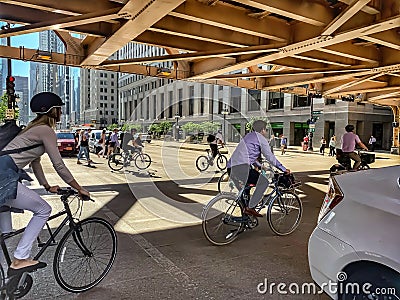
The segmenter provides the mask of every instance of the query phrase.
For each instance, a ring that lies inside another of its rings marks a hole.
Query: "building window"
[[[300,107],[307,107],[311,105],[311,97],[298,95],[294,95],[293,98],[293,108]]]
[[[249,90],[248,97],[248,111],[259,111],[261,107],[261,91],[259,90]]]
[[[156,99],[157,99],[156,95],[153,95],[153,119],[156,119],[157,113],[156,115],[157,111],[157,103]]]
[[[146,119],[150,119],[150,99],[148,96],[146,99]]]
[[[173,93],[171,90],[169,93],[169,103],[168,114],[168,118],[172,118],[173,116]]]
[[[200,114],[203,115],[204,113],[204,106],[205,102],[204,97],[204,84],[201,84],[200,91]]]
[[[278,92],[270,92],[269,95],[269,103],[268,107],[270,110],[275,109],[283,109],[284,107],[284,93]]]
[[[325,101],[325,105],[335,105],[336,103],[336,99],[332,98],[326,98]]]
[[[239,88],[232,88],[231,90],[231,94],[232,104],[230,107],[230,113],[236,113],[241,111],[241,89]]]
[[[192,116],[194,113],[194,86],[190,86],[189,89],[189,116]]]
[[[178,112],[179,116],[183,117],[183,89],[179,89],[178,92]]]
[[[103,103],[100,103],[100,107],[102,108],[103,107]]]
[[[162,94],[164,93],[160,94],[161,107],[160,118],[163,119],[165,114],[164,113],[164,108],[165,110],[164,105],[164,94]]]
[[[114,101],[114,96],[111,96],[111,101]]]
[[[224,99],[220,98],[218,100],[218,114],[221,114],[223,109],[223,100]]]

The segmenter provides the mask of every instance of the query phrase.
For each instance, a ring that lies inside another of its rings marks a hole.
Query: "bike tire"
[[[64,290],[75,293],[87,291],[95,286],[103,280],[110,270],[115,260],[117,248],[117,235],[112,225],[104,219],[93,217],[78,222],[75,227],[68,230],[61,240],[56,250],[53,263],[53,269],[56,281]],[[95,271],[99,271],[97,275],[91,274]],[[84,253],[85,247],[90,253]]]
[[[151,164],[151,158],[148,154],[142,153],[143,154],[138,154],[135,158],[135,165],[138,169],[143,170],[149,168]]]
[[[123,168],[125,163],[125,159],[122,154],[118,153],[114,154],[112,154],[109,158],[108,162],[108,166],[113,170],[115,171],[119,171]]]
[[[301,220],[303,210],[301,201],[295,193],[291,191],[280,191],[278,196],[272,201],[268,205],[267,213],[266,215],[268,224],[273,232],[277,235],[282,236],[291,234],[299,225]]]
[[[22,286],[18,287],[13,293],[14,299],[19,299],[23,297],[28,294],[31,289],[33,285],[33,279],[31,275],[27,274],[24,282]]]
[[[241,202],[237,200],[237,195],[233,193],[221,193],[212,199],[205,207],[202,214],[202,230],[207,240],[213,244],[220,246],[230,244],[236,239],[238,234],[243,230],[244,223],[239,221],[243,218],[243,212],[244,208]]]
[[[196,161],[196,165],[197,169],[201,172],[206,171],[209,166],[208,156],[202,155],[198,157]]]
[[[226,192],[233,193],[238,192],[236,188],[227,171],[225,171],[218,180],[218,192],[221,193]]]
[[[217,166],[221,171],[225,170],[227,166],[227,159],[225,155],[219,155],[216,160]]]
[[[6,299],[7,296],[5,286],[5,280],[4,271],[1,265],[0,266],[0,296],[0,300],[2,300]]]

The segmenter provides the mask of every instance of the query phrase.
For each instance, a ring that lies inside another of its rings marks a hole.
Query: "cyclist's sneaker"
[[[252,215],[256,217],[264,217],[253,208],[246,207],[245,206],[244,213],[248,215]]]
[[[43,262],[39,262],[36,264],[25,267],[16,269],[9,267],[7,273],[8,276],[12,276],[24,273],[25,272],[33,272],[37,270],[37,269],[44,268],[48,265],[47,264]]]

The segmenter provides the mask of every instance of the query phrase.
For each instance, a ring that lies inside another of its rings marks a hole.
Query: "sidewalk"
[[[156,145],[162,147],[170,147],[188,150],[205,152],[209,148],[208,144],[199,144],[191,143],[180,141],[172,141],[154,140],[154,138],[151,142],[152,145]],[[321,155],[319,152],[319,147],[315,147],[313,151],[303,151],[302,146],[288,146],[287,152],[299,153],[308,154]],[[395,154],[390,154],[389,151],[381,150],[373,152],[376,156],[378,155],[383,157],[392,158],[399,158],[400,161],[400,156]],[[228,149],[228,153],[232,153],[236,147],[238,143],[229,142],[224,146]],[[274,152],[280,151],[280,148],[274,147]],[[324,155],[328,156],[329,150],[327,148]]]

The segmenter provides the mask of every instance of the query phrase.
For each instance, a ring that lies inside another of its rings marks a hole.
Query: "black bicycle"
[[[202,214],[202,227],[204,235],[212,244],[219,245],[226,245],[234,241],[238,235],[248,229],[252,229],[259,225],[256,217],[244,214],[244,209],[247,205],[249,199],[250,189],[254,186],[245,184],[238,193],[220,193],[209,202],[204,208]],[[301,219],[303,210],[301,201],[295,192],[295,190],[301,183],[288,182],[283,174],[275,174],[271,184],[272,190],[267,194],[262,199],[255,209],[259,213],[264,207],[268,207],[266,215],[268,224],[274,233],[281,236],[290,234],[299,226]]]
[[[64,206],[63,210],[51,216],[48,221],[50,221],[65,215],[65,217],[59,226],[53,232],[47,222],[46,227],[49,234],[47,241],[43,242],[38,237],[37,242],[40,249],[38,253],[34,256],[34,260],[38,260],[50,246],[57,246],[54,257],[53,264],[53,270],[56,281],[62,288],[69,292],[78,293],[86,291],[92,288],[101,282],[109,272],[115,260],[117,249],[117,235],[112,225],[107,221],[101,218],[95,217],[84,219],[80,221],[75,215],[80,216],[83,208],[83,201],[92,200],[88,198],[82,199],[78,197],[77,191],[69,188],[65,189],[60,189],[58,193]],[[27,273],[11,276],[7,278],[3,269],[0,264],[0,299],[17,299],[26,295],[32,287],[33,281],[32,277]],[[18,235],[24,232],[25,227],[14,232],[1,234],[0,237],[0,244],[5,258],[8,265],[12,263],[5,241]],[[78,198],[78,210],[73,214],[70,207],[71,200]],[[1,206],[0,211],[9,211],[19,213],[24,211],[6,206]],[[67,224],[70,229],[61,237],[60,242],[56,241],[56,238]]]
[[[206,149],[207,155],[202,155],[197,158],[196,162],[196,166],[199,171],[202,172],[208,169],[208,167],[213,165],[214,163],[214,157],[213,157],[210,149]],[[220,148],[224,148],[219,146],[218,150],[217,155],[215,158],[217,167],[222,171],[226,169],[227,164],[227,160],[228,161],[226,156],[220,152]]]
[[[141,170],[148,169],[151,164],[151,158],[148,154],[144,153],[143,153],[141,149],[137,149],[132,155],[129,151],[124,151],[121,153],[116,153],[112,154],[109,158],[108,163],[109,166],[112,170],[117,171],[121,170],[122,168],[131,166],[131,162],[133,161],[136,167]]]

